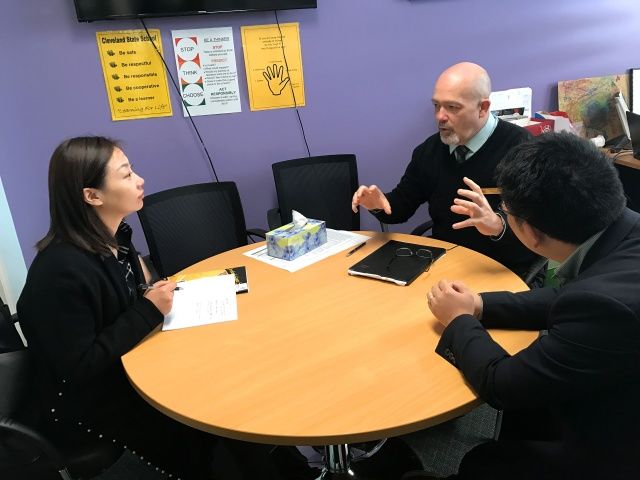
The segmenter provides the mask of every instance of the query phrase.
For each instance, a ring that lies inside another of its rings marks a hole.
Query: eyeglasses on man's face
[[[430,268],[433,262],[433,255],[431,251],[427,249],[421,249],[413,250],[407,247],[399,247],[395,252],[393,257],[389,261],[386,266],[386,269],[389,271],[391,266],[396,259],[400,259],[408,257],[414,256],[421,258],[428,259],[427,265],[424,271],[427,272]]]
[[[499,210],[503,212],[504,214],[508,216],[517,217],[517,215],[515,215],[508,210],[505,205],[504,202],[501,202],[499,206]]]

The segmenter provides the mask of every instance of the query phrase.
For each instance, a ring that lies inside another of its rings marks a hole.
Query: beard
[[[440,137],[442,142],[447,145],[457,145],[460,143],[460,139],[458,135],[454,132],[450,132],[446,134],[440,132]]]

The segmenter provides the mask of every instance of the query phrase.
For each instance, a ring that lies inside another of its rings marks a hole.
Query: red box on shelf
[[[554,131],[554,125],[555,121],[552,119],[540,119],[530,118],[528,124],[523,126],[523,127],[531,132],[535,137],[543,133],[552,132]]]

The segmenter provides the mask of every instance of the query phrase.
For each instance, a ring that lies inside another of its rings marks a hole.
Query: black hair
[[[110,254],[109,246],[116,247],[117,243],[113,235],[105,225],[97,214],[95,208],[85,202],[83,188],[103,188],[109,161],[118,145],[115,141],[104,137],[89,136],[72,138],[64,141],[56,148],[50,160],[48,181],[49,195],[50,225],[48,233],[35,246],[40,252],[55,239],[63,240],[93,253]]]
[[[570,133],[546,133],[514,147],[507,153],[497,167],[497,183],[501,189],[502,201],[517,221],[525,220],[531,225],[552,238],[574,244],[580,244],[599,231],[607,227],[620,215],[626,204],[623,188],[612,161],[591,142]]]

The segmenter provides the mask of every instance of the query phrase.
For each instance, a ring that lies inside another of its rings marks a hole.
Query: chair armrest
[[[63,462],[61,456],[55,447],[46,439],[36,431],[6,416],[2,415],[0,418],[0,430],[2,430],[16,434],[28,440],[30,444],[42,451],[51,463],[54,468],[64,477],[62,471],[69,475]]]
[[[267,211],[267,216],[268,226],[270,230],[272,230],[281,226],[282,226],[282,221],[279,208],[272,208]]]
[[[247,236],[251,238],[251,239],[255,244],[255,239],[254,241],[253,237],[258,237],[262,239],[266,239],[266,232],[264,229],[256,228],[246,229]]]
[[[160,276],[156,268],[151,259],[151,255],[146,255],[140,257],[151,277],[149,281],[150,283],[154,283],[160,280]]]
[[[122,456],[123,448],[114,442],[103,439],[88,440],[76,445],[67,444],[63,447],[57,448],[38,432],[27,426],[3,414],[0,418],[0,438],[3,448],[8,455],[13,455],[8,460],[10,469],[24,470],[25,478],[52,478],[51,474],[54,468],[63,480],[72,480],[71,471],[75,478],[92,478],[109,468]]]
[[[412,235],[416,235],[421,236],[427,231],[433,228],[433,222],[432,220],[428,220],[414,228],[411,232]]]

